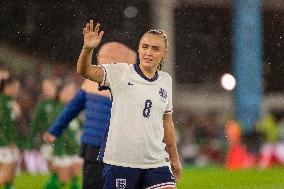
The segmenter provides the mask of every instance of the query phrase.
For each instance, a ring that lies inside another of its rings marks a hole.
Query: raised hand
[[[100,25],[101,24],[97,23],[94,29],[93,20],[89,20],[91,21],[85,25],[87,26],[83,29],[84,40],[84,44],[83,48],[85,49],[89,49],[91,50],[97,47],[101,41],[102,37],[104,33],[103,31],[99,31]]]

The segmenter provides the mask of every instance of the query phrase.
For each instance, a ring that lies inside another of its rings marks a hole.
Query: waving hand
[[[98,22],[96,25],[94,29],[94,27],[93,20],[89,20],[91,21],[85,25],[87,26],[83,29],[84,41],[84,47],[82,48],[89,49],[93,49],[97,47],[101,41],[102,37],[104,33],[103,31],[99,31],[100,27],[100,25]]]

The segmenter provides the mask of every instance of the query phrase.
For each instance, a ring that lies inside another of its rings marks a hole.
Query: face
[[[76,86],[72,83],[68,83],[70,84],[66,84],[60,92],[59,97],[60,101],[64,103],[65,104],[69,102],[74,96],[76,91]]]
[[[44,97],[49,98],[55,98],[56,92],[56,87],[54,83],[50,80],[46,79],[48,80],[44,80],[42,84],[42,92]]]
[[[6,92],[4,93],[12,97],[16,97],[19,91],[20,87],[20,82],[16,80],[10,84],[6,86],[4,91]]]
[[[140,65],[142,68],[149,69],[153,69],[157,70],[158,67],[161,61],[165,58],[166,54],[167,51],[165,42],[162,36],[148,33],[149,34],[145,34],[141,39],[139,44],[139,48],[138,52],[139,52]]]

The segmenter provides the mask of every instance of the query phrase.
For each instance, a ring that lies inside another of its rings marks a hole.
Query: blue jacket
[[[63,133],[64,129],[68,126],[70,121],[78,115],[81,111],[85,110],[85,118],[84,125],[81,138],[81,143],[93,145],[100,147],[105,145],[106,138],[110,120],[111,108],[111,101],[108,97],[92,93],[88,93],[81,89],[70,102],[65,106],[63,111],[57,118],[53,124],[49,129],[48,132],[57,137],[59,137]]]

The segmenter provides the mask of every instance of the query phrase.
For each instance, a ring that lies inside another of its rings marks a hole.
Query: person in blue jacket
[[[111,109],[111,104],[110,91],[106,90],[99,90],[98,84],[87,79],[82,83],[81,89],[69,103],[65,107],[63,111],[49,129],[44,135],[44,139],[46,142],[53,143],[56,139],[56,138],[61,136],[70,121],[77,116],[80,112],[84,110],[85,118],[81,139],[81,149],[80,156],[84,159],[83,170],[83,189],[98,189],[103,188],[103,181],[101,173],[103,168],[103,164],[102,159],[98,158],[100,149],[104,147],[106,140],[106,136],[109,124]],[[97,60],[98,65],[113,62],[126,62],[133,65],[136,61],[136,53],[124,44],[117,42],[108,42],[101,47],[98,53]]]

